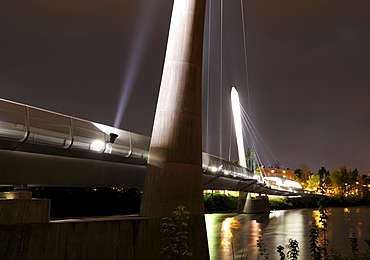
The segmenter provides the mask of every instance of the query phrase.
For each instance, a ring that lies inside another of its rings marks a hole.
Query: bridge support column
[[[164,67],[153,127],[146,174],[145,178],[140,215],[153,218],[160,218],[171,215],[179,205],[183,205],[190,213],[191,217],[197,219],[194,225],[189,225],[189,237],[196,237],[197,251],[193,258],[198,259],[209,259],[207,239],[205,225],[202,174],[202,143],[201,114],[202,90],[201,86],[202,78],[202,62],[204,23],[206,0],[174,0],[172,15]]]
[[[148,163],[144,185],[144,190],[140,214],[146,216],[158,217],[171,216],[178,205],[184,205],[192,215],[204,215],[202,175],[202,143],[201,112],[202,91],[201,87],[202,75],[202,58],[204,23],[206,0],[175,0],[172,15],[166,55],[150,145]]]
[[[237,213],[239,214],[244,213],[244,208],[246,204],[246,201],[249,194],[250,197],[250,193],[249,192],[239,191],[238,204],[237,209]]]
[[[239,214],[242,213],[252,214],[269,212],[270,211],[269,200],[268,196],[262,196],[260,195],[253,199],[252,200],[251,193],[245,192],[240,192],[239,195],[238,205],[238,209],[237,211]]]

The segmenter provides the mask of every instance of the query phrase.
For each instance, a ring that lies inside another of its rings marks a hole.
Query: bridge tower
[[[199,216],[204,214],[202,178],[202,157],[201,104],[202,58],[204,23],[206,0],[175,0],[173,8],[164,67],[153,127],[142,201],[140,215],[154,217],[171,216],[177,206],[182,205],[188,209],[191,215]]]
[[[206,0],[174,0],[166,53],[160,89],[154,121],[140,212],[141,216],[153,218],[161,218],[165,216],[170,216],[179,205],[184,205],[191,215],[189,227],[189,247],[195,259],[209,259],[207,238],[205,225],[202,177],[202,136],[201,123],[202,59],[204,23]]]

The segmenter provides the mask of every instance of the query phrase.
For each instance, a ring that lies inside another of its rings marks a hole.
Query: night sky
[[[249,115],[266,146],[260,153],[266,167],[279,161],[282,167],[294,169],[306,164],[315,173],[322,166],[329,170],[337,166],[346,166],[351,169],[358,168],[361,174],[370,174],[370,0],[243,0],[243,8],[246,49],[244,43],[241,6],[240,0],[228,0],[221,6],[219,1],[211,1],[211,18],[208,12],[205,29],[204,62],[204,91],[203,114],[204,151],[227,158],[229,153],[231,119],[230,90],[233,84],[238,89],[242,105]],[[109,125],[146,135],[151,134],[165,51],[173,0],[63,0],[2,0],[0,4],[0,97],[7,99]],[[231,159],[237,159],[235,138],[231,135],[232,145]],[[247,70],[245,64],[245,48],[247,52]],[[220,9],[224,13],[221,20]]]

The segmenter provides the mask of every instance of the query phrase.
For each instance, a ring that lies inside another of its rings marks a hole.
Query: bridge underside
[[[123,163],[109,162],[98,160],[67,157],[34,153],[4,150],[0,150],[0,186],[20,186],[24,183],[29,186],[46,187],[120,187],[143,188],[146,169],[146,165],[136,165]],[[203,188],[215,190],[228,190],[252,192],[265,194],[289,196],[290,195],[300,195],[289,191],[273,189],[253,179],[231,178],[219,173],[208,172],[204,171],[203,178]]]

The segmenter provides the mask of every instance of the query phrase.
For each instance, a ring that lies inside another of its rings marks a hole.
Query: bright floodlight
[[[103,141],[99,140],[93,140],[90,145],[90,149],[93,151],[97,151],[98,152],[102,151],[103,147],[104,149],[105,143]]]
[[[240,107],[239,96],[237,91],[234,86],[233,88],[232,86],[231,94],[231,98],[232,108],[234,120],[235,129],[237,142],[238,151],[239,159],[239,164],[242,166],[246,167],[246,159],[244,147],[242,129],[241,116]]]

